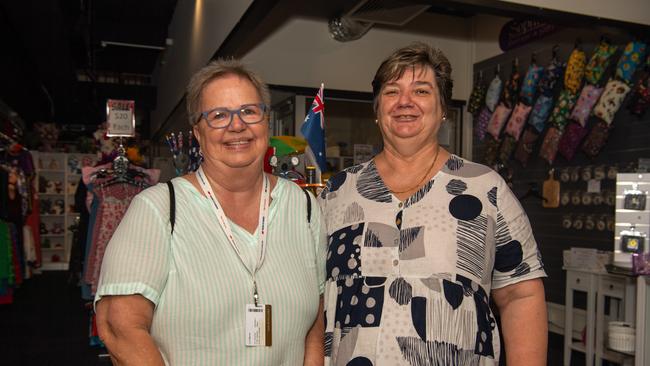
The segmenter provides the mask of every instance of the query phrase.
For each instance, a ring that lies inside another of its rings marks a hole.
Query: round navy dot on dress
[[[460,306],[463,301],[463,288],[461,285],[451,282],[447,280],[443,280],[443,286],[445,298],[450,306],[454,309],[456,309]]]
[[[347,366],[373,366],[372,362],[369,359],[365,357],[359,356],[349,361],[346,365]]]
[[[513,240],[503,245],[496,248],[495,261],[494,268],[501,272],[508,272],[514,270],[522,262],[523,256],[523,251],[520,242],[516,240]]]
[[[482,204],[480,200],[476,197],[471,195],[458,195],[451,200],[449,206],[449,210],[453,217],[460,220],[472,220],[479,216],[482,210]]]
[[[348,174],[344,171],[334,175],[334,176],[329,179],[328,184],[329,192],[334,192],[338,190],[343,184],[346,180]]]

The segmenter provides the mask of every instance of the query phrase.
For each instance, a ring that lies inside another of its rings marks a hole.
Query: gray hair
[[[407,69],[418,67],[431,67],[434,72],[435,81],[439,92],[442,109],[445,114],[452,98],[453,81],[451,77],[452,68],[450,63],[446,56],[439,50],[419,41],[407,46],[396,50],[382,62],[377,71],[372,82],[373,94],[373,106],[375,113],[377,112],[380,93],[386,83],[399,79]]]
[[[270,106],[271,98],[269,88],[259,75],[248,68],[240,60],[234,59],[218,59],[211,62],[193,75],[187,87],[186,104],[187,113],[190,125],[193,126],[198,123],[201,112],[200,107],[203,90],[211,81],[227,75],[237,75],[250,81],[257,91],[262,100],[265,105]]]

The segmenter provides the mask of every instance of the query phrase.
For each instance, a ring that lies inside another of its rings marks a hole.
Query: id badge
[[[245,320],[246,324],[245,329],[245,346],[265,346],[270,347],[272,344],[272,328],[271,305],[263,304],[257,306],[253,304],[247,304],[245,309],[246,315]]]

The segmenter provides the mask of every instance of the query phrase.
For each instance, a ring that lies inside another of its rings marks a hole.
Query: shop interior
[[[197,141],[192,139],[185,109],[185,88],[192,74],[215,57],[239,57],[260,74],[270,86],[272,98],[269,129],[272,137],[269,170],[319,192],[332,174],[370,159],[382,149],[382,137],[375,124],[371,80],[380,61],[394,49],[418,40],[439,48],[447,55],[453,68],[453,101],[437,139],[451,153],[491,167],[506,180],[528,215],[548,276],[544,281],[549,322],[548,365],[650,365],[650,203],[646,203],[650,186],[650,3],[638,0],[625,7],[603,0],[594,0],[592,9],[583,9],[571,2],[534,0],[500,1],[446,0],[265,1],[81,0],[68,2],[27,0],[0,4],[0,38],[5,47],[0,63],[0,181],[3,185],[0,232],[0,365],[110,365],[110,361],[93,326],[92,300],[105,244],[111,233],[92,232],[115,223],[96,224],[85,200],[95,178],[115,178],[118,187],[128,187],[130,198],[147,187],[195,170],[200,163]],[[313,166],[300,130],[322,83],[327,166],[311,178],[306,166]],[[567,83],[561,71],[578,56],[587,72]],[[551,65],[561,70],[556,83],[541,85]],[[124,132],[115,132],[121,111],[128,114]],[[115,208],[123,214],[128,208],[128,199]]]

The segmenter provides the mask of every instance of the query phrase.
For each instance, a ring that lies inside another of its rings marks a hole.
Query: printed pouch
[[[576,48],[572,52],[567,63],[567,67],[564,76],[564,88],[570,91],[571,93],[576,94],[580,88],[584,75],[585,71],[585,67],[586,57],[585,52],[581,50]]]
[[[553,98],[545,95],[540,95],[536,101],[534,106],[530,114],[528,122],[531,125],[540,133],[544,130],[546,122],[552,110],[553,106]]]
[[[494,79],[491,82],[486,92],[485,104],[492,113],[495,109],[499,100],[499,99],[503,85],[502,81],[498,75],[495,75]]]
[[[621,57],[620,57],[617,65],[615,74],[617,79],[621,80],[629,85],[631,84],[634,74],[638,66],[643,60],[643,56],[645,53],[647,45],[643,42],[637,41],[631,41],[626,46]]]
[[[486,135],[485,142],[485,146],[484,161],[486,165],[491,167],[495,165],[499,152],[500,141],[496,140],[489,135]]]
[[[529,106],[532,105],[535,99],[538,84],[544,71],[543,67],[534,64],[530,65],[522,83],[520,95],[522,101]]]
[[[504,87],[501,101],[505,104],[505,106],[511,109],[516,105],[518,99],[520,83],[520,75],[516,67],[514,67],[511,75]]]
[[[512,109],[506,107],[504,104],[500,103],[496,108],[494,112],[491,117],[490,121],[487,128],[487,132],[491,134],[498,142],[500,133],[509,116],[512,111]]]
[[[476,134],[480,141],[484,139],[487,129],[488,124],[492,115],[492,113],[487,106],[483,106],[482,110],[476,118],[475,129]]]
[[[562,134],[560,130],[553,126],[548,129],[540,150],[539,156],[544,159],[550,164],[552,165],[555,159],[558,150],[559,144]]]
[[[517,145],[517,142],[514,137],[508,135],[504,137],[500,148],[499,155],[499,161],[503,162],[505,163],[509,161]]]
[[[569,121],[569,117],[570,113],[574,106],[577,98],[575,94],[572,93],[568,90],[564,89],[560,94],[553,110],[549,119],[549,123],[551,123],[562,132]]]
[[[590,61],[585,70],[585,78],[586,82],[594,85],[598,85],[611,60],[611,56],[616,52],[618,46],[612,46],[606,41],[601,41],[594,51]]]
[[[598,121],[592,128],[589,133],[582,147],[582,151],[587,155],[592,158],[597,156],[600,151],[605,145],[609,135],[610,129],[610,125],[603,121]]]
[[[557,89],[562,86],[562,81],[566,65],[554,59],[546,68],[540,81],[538,85],[538,93],[552,98],[556,93]]]
[[[539,135],[533,127],[527,127],[524,131],[518,143],[517,148],[515,151],[515,159],[521,163],[525,168],[529,160]]]
[[[643,117],[650,104],[650,72],[645,72],[640,78],[637,83],[635,87],[633,95],[628,105],[628,110],[633,114],[639,117]]]
[[[511,115],[506,126],[505,133],[513,137],[517,142],[530,112],[532,107],[521,102],[517,104],[517,105]]]
[[[467,110],[470,114],[474,115],[479,112],[485,103],[486,89],[485,85],[479,80],[472,90],[468,103]]]
[[[620,81],[610,79],[607,84],[598,102],[594,108],[593,114],[609,124],[613,122],[616,113],[620,107],[625,97],[630,90],[630,87],[626,84]]]
[[[578,123],[570,123],[567,127],[560,141],[558,150],[561,155],[568,161],[572,160],[580,144],[588,132],[587,129]]]
[[[604,89],[605,88],[598,88],[593,85],[586,85],[582,90],[577,102],[571,113],[570,118],[571,119],[579,123],[582,127],[586,127],[586,123],[591,111]]]

